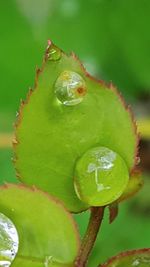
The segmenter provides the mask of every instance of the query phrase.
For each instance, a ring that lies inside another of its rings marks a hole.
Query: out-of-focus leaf
[[[150,139],[150,118],[148,119],[144,119],[138,120],[137,124],[139,132],[141,133],[142,138],[149,139]]]

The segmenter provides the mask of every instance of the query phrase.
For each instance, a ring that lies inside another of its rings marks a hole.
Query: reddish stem
[[[85,267],[93,247],[96,240],[97,235],[99,231],[102,221],[104,213],[104,207],[92,207],[91,210],[91,214],[87,230],[82,242],[79,252],[79,253],[75,261],[75,266],[78,267]]]

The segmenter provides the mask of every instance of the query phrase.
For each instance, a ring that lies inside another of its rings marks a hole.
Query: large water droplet
[[[52,61],[56,61],[60,59],[61,57],[61,53],[62,53],[60,49],[57,47],[49,40],[48,45],[46,52],[46,59]]]
[[[62,104],[70,106],[78,104],[82,101],[86,93],[86,87],[85,82],[81,76],[77,73],[72,71],[63,71],[58,78],[55,83],[55,93],[57,98]]]
[[[0,266],[7,267],[8,267],[12,264],[11,263],[15,257],[18,250],[19,240],[17,231],[14,225],[11,220],[4,215],[5,214],[0,213]]]
[[[129,177],[128,170],[126,165],[123,159],[115,152],[105,147],[97,147],[89,150],[77,161],[75,171],[75,179],[74,183],[76,192],[79,198],[84,202],[92,206],[103,206],[109,204],[119,198],[125,189],[127,185]]]

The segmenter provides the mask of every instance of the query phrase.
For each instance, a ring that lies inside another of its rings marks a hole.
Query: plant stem
[[[96,240],[97,235],[99,231],[102,221],[104,213],[104,208],[106,207],[92,207],[91,210],[91,214],[87,230],[82,242],[81,245],[79,253],[75,261],[75,266],[78,267],[85,267],[92,249]]]

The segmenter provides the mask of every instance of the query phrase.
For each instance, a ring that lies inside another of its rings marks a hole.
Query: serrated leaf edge
[[[37,192],[49,199],[50,201],[54,203],[62,209],[64,209],[63,210],[67,216],[69,221],[72,223],[74,231],[76,238],[76,242],[78,251],[79,251],[81,242],[78,228],[77,224],[73,218],[72,214],[71,214],[60,200],[55,197],[51,196],[50,194],[39,189],[35,186],[32,186],[30,187],[22,183],[18,184],[8,183],[4,183],[4,184],[0,186],[0,190],[6,190],[10,188],[23,189],[24,189],[30,192]]]
[[[128,256],[135,255],[138,253],[139,254],[148,253],[146,252],[150,253],[150,248],[144,248],[142,249],[131,250],[123,252],[122,252],[119,254],[115,256],[114,256],[111,258],[105,263],[101,265],[98,266],[101,267],[109,267],[109,265],[113,263],[114,260],[117,260]]]

